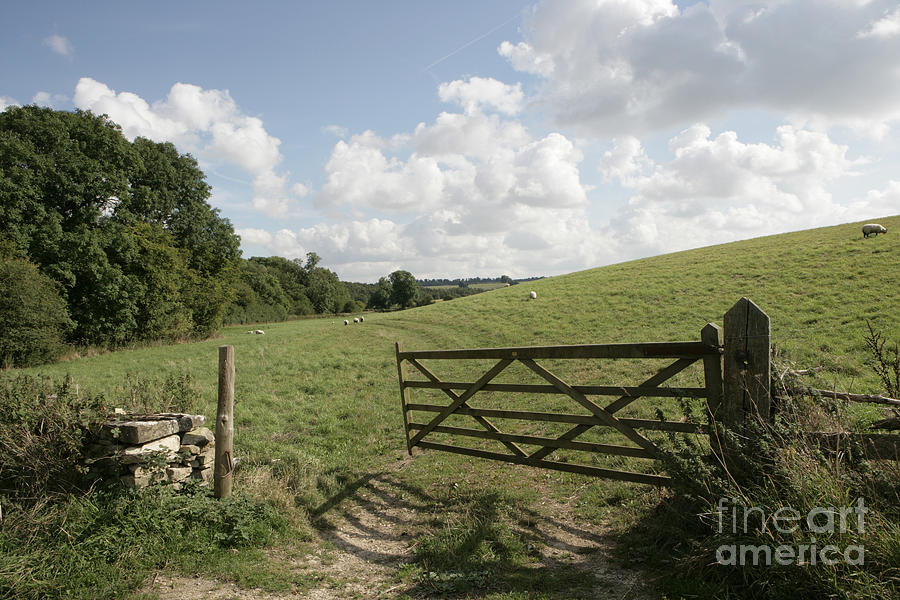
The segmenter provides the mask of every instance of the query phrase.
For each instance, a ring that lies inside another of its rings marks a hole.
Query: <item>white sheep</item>
[[[358,318],[354,318],[353,321],[355,323],[359,323],[359,319]]]
[[[530,291],[529,295],[531,299],[536,299],[537,297],[537,293],[534,291]]]
[[[360,322],[364,322],[364,317],[362,316],[359,317]]]
[[[254,333],[256,334],[263,335],[265,334],[265,331],[260,329],[256,329]]]
[[[349,320],[346,320],[345,318],[344,322],[344,326],[349,325]]]
[[[886,233],[887,229],[883,226],[879,224],[865,224],[862,228],[862,232],[866,238],[872,235],[876,236],[880,233]]]

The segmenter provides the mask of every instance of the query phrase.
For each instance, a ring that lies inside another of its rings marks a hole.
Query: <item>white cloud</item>
[[[31,102],[37,105],[53,108],[58,107],[68,102],[70,100],[67,96],[59,94],[53,94],[43,91],[38,91],[33,97]]]
[[[885,216],[896,215],[900,206],[900,181],[891,180],[881,189],[868,191],[864,197],[856,198],[845,207],[841,207],[841,214],[842,218],[846,215],[846,220],[863,220]]]
[[[886,13],[884,17],[874,22],[867,28],[859,33],[859,37],[866,37],[885,38],[900,35],[900,7],[899,7],[891,13]]]
[[[555,68],[554,60],[552,55],[548,53],[537,53],[532,46],[525,42],[520,42],[514,45],[507,41],[503,41],[498,48],[499,54],[509,60],[514,69],[521,71],[543,76],[548,77],[552,74]]]
[[[586,190],[580,179],[581,151],[564,135],[555,132],[535,140],[521,123],[468,106],[465,113],[441,113],[432,124],[419,124],[411,134],[398,134],[387,140],[368,131],[337,143],[325,168],[326,181],[316,199],[317,205],[326,210],[342,209],[352,220],[297,231],[304,246],[319,249],[339,271],[352,269],[351,276],[363,276],[362,264],[384,265],[399,263],[421,276],[454,273],[486,274],[491,273],[532,274],[536,268],[560,272],[597,264],[599,246],[588,225]],[[442,87],[446,97],[468,98],[471,89]],[[374,211],[392,215],[391,219],[379,218],[365,220],[359,217]]]
[[[43,39],[43,44],[49,48],[54,52],[63,56],[71,56],[74,52],[74,48],[70,41],[64,36],[54,34]]]
[[[444,102],[456,102],[463,108],[466,114],[471,114],[477,111],[488,109],[493,109],[509,116],[517,114],[522,108],[523,95],[521,84],[509,85],[492,78],[471,77],[468,81],[457,80],[440,84],[438,91],[440,99]]]
[[[618,180],[627,186],[633,185],[633,176],[653,165],[652,161],[647,157],[639,139],[633,136],[626,136],[613,140],[614,148],[604,153],[599,168],[606,182]]]
[[[524,26],[524,42],[501,44],[498,50],[518,70],[540,75],[544,84],[537,98],[552,105],[558,122],[598,136],[635,135],[714,118],[736,109],[762,109],[789,115],[796,122],[820,126],[845,125],[883,135],[887,125],[900,121],[900,69],[895,68],[900,51],[900,9],[896,9],[896,0],[873,0],[866,2],[803,0],[711,0],[681,10],[670,0],[574,0],[566,3],[544,2],[538,6]]]
[[[128,92],[117,93],[103,83],[84,76],[77,84],[73,101],[78,108],[91,110],[98,114],[104,113],[121,126],[125,135],[130,138],[141,136],[157,141],[170,141],[209,160],[221,161],[238,166],[253,176],[254,197],[251,205],[269,216],[285,216],[291,211],[301,188],[289,187],[289,174],[277,172],[277,168],[282,159],[279,148],[281,141],[267,132],[261,119],[243,114],[227,90],[207,90],[195,85],[180,83],[174,84],[165,99],[150,104],[138,95]]]
[[[265,230],[254,228],[235,229],[240,237],[243,245],[250,245],[263,247],[271,254],[291,259],[304,257],[308,251],[300,243],[295,232],[285,229],[280,229],[273,234]]]
[[[0,112],[6,111],[5,110],[10,107],[19,106],[21,105],[14,99],[10,97],[6,96],[0,96]]]
[[[349,135],[349,131],[344,127],[337,125],[333,124],[322,127],[322,131],[335,136],[341,139],[347,138]]]
[[[601,161],[600,170],[634,192],[625,209],[611,220],[609,234],[623,249],[627,244],[638,257],[763,235],[825,225],[858,218],[860,214],[887,204],[882,196],[872,197],[847,207],[835,202],[826,186],[835,179],[853,175],[865,161],[847,158],[848,147],[830,141],[826,134],[782,126],[777,129],[777,144],[747,144],[740,141],[734,132],[727,131],[713,137],[707,125],[696,124],[670,140],[671,161],[659,164],[641,160],[643,149],[631,138],[626,138]]]

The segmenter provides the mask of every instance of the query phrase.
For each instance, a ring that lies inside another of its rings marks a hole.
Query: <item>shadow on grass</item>
[[[502,490],[448,487],[434,492],[401,480],[397,474],[381,471],[350,477],[332,472],[329,481],[341,480],[339,489],[309,511],[318,536],[338,549],[388,574],[407,597],[444,597],[545,598],[550,599],[650,597],[641,573],[620,566],[609,558],[614,539],[605,533],[599,534],[580,528],[562,516],[542,514],[526,506],[524,501]]]

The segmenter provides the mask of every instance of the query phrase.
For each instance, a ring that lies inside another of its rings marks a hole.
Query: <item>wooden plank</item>
[[[725,424],[740,428],[747,419],[756,416],[768,421],[772,418],[770,393],[771,371],[770,342],[770,318],[755,304],[744,296],[724,315],[724,366],[723,383],[724,395],[722,415]]]
[[[835,451],[848,448],[851,440],[861,445],[865,457],[869,459],[900,461],[900,435],[894,434],[860,433],[841,433],[809,432],[804,434],[813,441],[830,450]]]
[[[707,390],[707,410],[710,423],[714,423],[722,406],[724,390],[723,385],[723,360],[721,354],[717,356],[710,355],[703,358],[704,368],[704,378]],[[708,345],[719,348],[724,347],[724,337],[722,328],[709,322],[701,331],[701,340]]]
[[[432,442],[423,441],[418,444],[421,448],[430,449],[518,464],[611,479],[623,481],[627,481],[659,486],[671,485],[673,479],[667,476],[620,471],[591,466],[532,459],[528,457],[522,457]]]
[[[659,451],[654,444],[631,428],[623,424],[619,420],[575,390],[548,370],[530,359],[520,359],[520,361],[536,373],[560,389],[565,390],[570,397],[587,409],[606,424],[614,428],[638,445],[654,455],[658,455]],[[579,425],[572,429],[589,428],[588,426]],[[571,439],[566,436],[571,432],[567,432],[559,439]],[[532,453],[531,458],[535,458],[536,453]]]
[[[596,426],[605,426],[604,422],[591,415],[578,415],[559,413],[551,413],[460,407],[454,414],[475,415],[497,418],[591,425]],[[636,429],[642,429],[688,433],[709,434],[709,427],[705,424],[638,419],[619,418],[619,421]],[[413,411],[440,412],[445,407],[441,405],[433,405],[412,403],[408,405],[408,410]]]
[[[639,419],[619,418],[619,421],[636,429],[642,429],[660,431],[666,431],[684,433],[690,433],[708,435],[710,430],[708,425],[701,423],[677,422]]]
[[[504,359],[591,358],[611,359],[618,358],[693,358],[698,359],[708,354],[716,352],[700,341],[687,341],[683,342],[663,342],[545,346],[468,349],[434,350],[421,350],[400,353],[402,359]]]
[[[410,359],[410,361],[422,374],[431,379],[433,383],[441,383],[437,376],[415,359]],[[484,417],[480,415],[472,415],[475,420],[490,432],[499,433],[499,429]],[[527,454],[513,442],[508,440],[499,440],[516,455],[524,456]],[[451,390],[442,388],[445,393],[454,401],[460,398]],[[463,402],[456,412],[458,413],[460,408],[469,408],[466,402]],[[469,384],[467,388],[473,385]]]
[[[426,435],[430,432],[433,427],[439,424],[476,393],[487,383],[513,362],[511,359],[502,359],[497,363],[467,390],[430,421],[426,428],[421,430],[410,439],[411,446],[417,445],[422,439]]]
[[[408,454],[412,456],[412,447],[410,442],[408,416],[409,396],[409,392],[405,386],[406,374],[402,359],[400,358],[401,350],[401,345],[399,341],[395,341],[395,345],[398,375],[400,386],[400,390],[402,413],[404,425],[404,430]]]
[[[828,398],[848,400],[853,402],[882,404],[891,406],[900,407],[900,400],[886,397],[881,395],[865,394],[857,394],[810,388],[803,388],[804,392],[811,395],[817,395]]]
[[[556,449],[560,448],[604,454],[642,458],[655,458],[651,454],[640,448],[596,443],[570,441],[544,437],[518,434],[498,433],[466,428],[439,425],[433,428],[432,433],[442,433],[499,441],[507,441],[549,447]],[[425,424],[411,423],[410,430],[416,430],[423,428]]]
[[[645,387],[572,385],[572,388],[585,395],[603,395],[629,397],[631,398],[650,397],[707,398],[707,388]],[[551,385],[527,384],[501,384],[493,383],[485,385],[482,391],[521,393],[554,394],[564,394],[561,390]],[[460,382],[407,380],[404,386],[419,389],[463,390],[471,386],[471,382]],[[687,364],[694,363],[690,359]]]
[[[682,371],[695,362],[698,359],[679,359],[661,370],[645,381],[641,383],[638,387],[649,387],[654,388],[671,378]],[[623,395],[604,409],[611,414],[614,414],[637,399],[637,396],[627,396]]]
[[[639,387],[654,387],[662,383],[694,363],[697,359],[679,359],[661,370],[657,373],[645,381],[641,383]],[[605,408],[611,415],[630,403],[636,398],[629,396],[622,396]],[[584,423],[576,426],[565,433],[560,437],[564,439],[575,439],[589,429],[593,424]],[[552,450],[545,448],[532,453],[531,457],[540,459],[552,453]]]

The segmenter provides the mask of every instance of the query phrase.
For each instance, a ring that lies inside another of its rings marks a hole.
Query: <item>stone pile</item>
[[[214,434],[204,426],[205,419],[204,415],[161,413],[149,415],[129,416],[119,415],[101,425],[97,437],[86,444],[85,455],[90,477],[107,481],[118,481],[129,487],[142,488],[155,483],[169,483],[177,487],[189,479],[200,480],[200,485],[206,486],[212,482],[215,453]]]

